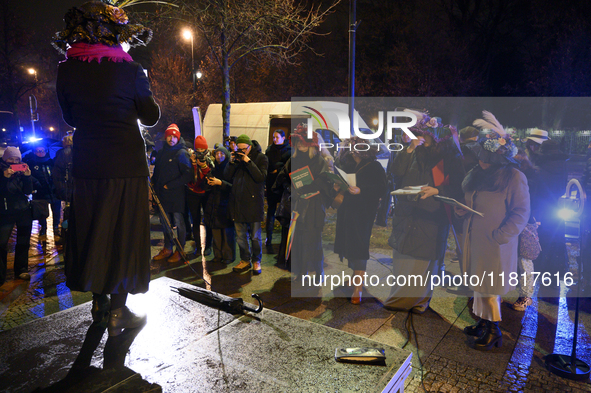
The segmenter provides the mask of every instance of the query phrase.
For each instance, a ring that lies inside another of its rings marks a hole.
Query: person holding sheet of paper
[[[352,150],[346,153],[348,157],[342,157],[339,161],[350,185],[346,188],[335,183],[335,188],[339,188],[343,195],[343,201],[338,209],[337,218],[334,252],[339,255],[341,259],[346,258],[349,266],[354,272],[353,284],[354,288],[350,303],[357,304],[361,302],[363,284],[359,283],[366,270],[367,261],[369,258],[370,238],[380,199],[386,191],[387,181],[384,169],[376,159],[377,150],[374,145],[367,151]],[[365,144],[365,140],[358,137],[354,137],[341,143],[345,146],[352,146],[358,144]]]
[[[479,164],[467,174],[462,184],[466,205],[484,214],[484,218],[456,207],[455,214],[464,218],[463,267],[470,279],[468,284],[474,292],[473,313],[480,319],[477,323],[464,329],[465,334],[477,337],[474,343],[474,350],[490,350],[494,346],[500,347],[502,343],[502,334],[499,328],[501,317],[501,296],[516,288],[508,278],[511,274],[516,275],[518,258],[518,238],[530,218],[530,199],[528,183],[524,174],[516,168],[515,156],[518,150],[511,139],[494,116],[484,110],[483,117],[487,120],[476,120],[473,124],[483,129],[477,141],[467,146],[478,156]]]
[[[399,195],[394,209],[393,226],[389,242],[393,249],[392,274],[398,276],[418,276],[438,275],[442,269],[452,214],[451,208],[432,197],[436,195],[448,197],[463,201],[461,182],[464,175],[457,133],[454,126],[443,126],[439,118],[431,117],[424,113],[414,112],[418,119],[417,125],[410,129],[417,136],[406,149],[398,153],[391,168],[393,174],[399,181],[398,188],[423,186],[418,194]],[[393,286],[388,297],[383,303],[387,309],[411,311],[421,313],[427,310],[433,291],[429,286],[412,285],[410,282],[403,286]]]

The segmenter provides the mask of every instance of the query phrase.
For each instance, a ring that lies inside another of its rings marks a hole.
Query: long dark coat
[[[526,176],[516,168],[508,167],[495,168],[485,171],[477,167],[468,173],[462,185],[465,195],[466,205],[484,214],[484,218],[474,214],[465,214],[464,224],[463,271],[467,273],[469,277],[476,276],[480,278],[485,277],[484,282],[477,286],[469,282],[471,289],[481,293],[497,295],[503,295],[514,289],[508,280],[509,274],[517,272],[518,244],[519,235],[527,224],[530,214],[530,199]],[[495,190],[492,184],[499,182],[504,186]],[[501,281],[502,273],[504,277],[504,286]],[[501,177],[505,177],[505,182],[501,181]]]
[[[99,63],[97,61],[87,62],[71,58],[59,64],[56,89],[64,120],[71,126],[76,128],[73,138],[73,174],[75,178],[85,178],[89,179],[145,177],[149,175],[145,151],[145,144],[138,126],[138,119],[142,124],[150,126],[156,124],[160,115],[160,111],[149,89],[149,82],[140,64],[135,62],[113,62],[105,60]]]
[[[397,200],[392,221],[393,228],[388,244],[402,254],[425,260],[434,260],[442,258],[445,252],[446,242],[449,230],[449,219],[443,203],[438,201],[432,197],[424,199],[416,199],[414,195],[400,195]],[[453,198],[459,200],[463,199],[461,184],[464,174],[462,163],[455,149],[449,145],[438,146],[439,150],[432,148],[417,147],[412,153],[408,153],[405,149],[396,156],[392,169],[393,173],[401,182],[396,188],[424,185],[434,186],[433,169],[442,159],[444,176],[448,179],[447,184],[438,186],[439,195]]]
[[[185,213],[185,185],[193,180],[193,169],[190,160],[183,138],[180,138],[177,144],[171,147],[166,142],[157,154],[152,181],[154,185],[154,189],[164,209],[167,213],[176,212]],[[163,188],[166,184],[167,188]]]
[[[249,154],[250,161],[246,163],[243,161],[235,161],[228,164],[225,169],[224,173],[224,177],[227,181],[232,183],[232,191],[230,197],[229,208],[231,217],[234,222],[245,223],[262,222],[264,219],[264,198],[265,180],[268,168],[268,158],[253,145]]]
[[[71,201],[73,189],[72,162],[72,148],[68,146],[57,151],[54,164],[52,175],[55,188],[56,197],[61,200],[66,201]]]
[[[370,238],[380,199],[387,188],[387,181],[384,169],[379,162],[371,160],[364,160],[355,166],[351,173],[356,173],[356,184],[361,190],[359,194],[355,195],[345,192],[343,202],[338,209],[334,250],[342,258],[350,260],[365,260],[369,259]]]
[[[30,208],[28,197],[33,191],[33,185],[32,176],[26,176],[22,173],[13,174],[10,178],[6,178],[3,173],[10,165],[0,158],[0,215],[6,215],[20,213]]]
[[[228,207],[231,192],[232,188],[232,184],[224,179],[224,172],[225,168],[229,162],[229,157],[226,157],[222,163],[218,164],[211,170],[210,174],[214,177],[221,180],[222,184],[218,186],[212,186],[205,210],[205,224],[211,228],[216,229],[228,228],[233,226],[233,224],[229,214]]]
[[[273,144],[267,147],[265,154],[268,158],[269,162],[269,166],[266,181],[266,187],[267,193],[272,192],[272,188],[274,184],[279,173],[291,155],[291,148],[287,140],[281,145],[277,145]],[[278,171],[274,173],[274,171]]]

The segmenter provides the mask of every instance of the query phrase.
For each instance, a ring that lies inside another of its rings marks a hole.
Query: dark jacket
[[[417,199],[415,195],[400,195],[394,209],[393,226],[389,242],[392,247],[402,254],[422,259],[433,260],[443,257],[450,225],[445,205],[432,197],[424,199]],[[433,169],[442,159],[444,176],[448,179],[447,184],[438,187],[439,195],[454,198],[461,202],[463,198],[461,185],[464,175],[463,166],[456,147],[451,145],[452,141],[446,141],[430,148],[419,146],[411,154],[405,149],[397,155],[393,167],[394,175],[400,178],[400,187],[425,185],[434,186]]]
[[[370,238],[380,198],[385,192],[387,188],[386,174],[381,164],[374,160],[363,160],[351,170],[342,169],[349,173],[356,173],[356,185],[362,190],[356,196],[345,191],[343,201],[337,212],[337,219],[334,250],[341,257],[350,260],[365,260],[369,259]]]
[[[156,124],[159,118],[160,111],[152,96],[147,78],[140,64],[133,62],[86,62],[73,59],[69,59],[59,64],[56,88],[64,119],[69,125],[76,128],[73,138],[73,176],[77,178],[118,178],[145,177],[149,175],[145,151],[145,144],[138,125],[138,119],[143,124],[149,126]]]
[[[273,144],[268,147],[265,153],[269,161],[269,167],[267,176],[266,181],[267,193],[271,191],[279,172],[284,166],[287,161],[291,155],[291,148],[287,140],[281,145],[277,145]],[[274,173],[272,172],[277,171]]]
[[[156,156],[156,161],[152,178],[152,182],[155,191],[164,209],[167,213],[178,212],[185,213],[185,185],[193,179],[193,170],[190,161],[189,155],[185,147],[183,138],[180,138],[177,144],[171,147],[166,142]],[[167,188],[163,188],[166,184]]]
[[[53,200],[55,197],[54,187],[52,173],[54,165],[54,161],[50,157],[49,153],[46,153],[45,157],[39,157],[34,154],[27,155],[24,162],[28,164],[33,178],[34,185],[33,200]]]
[[[70,145],[57,151],[54,164],[52,175],[55,188],[55,194],[58,199],[65,201],[71,201],[73,190],[72,161],[72,149]]]
[[[26,176],[22,173],[15,173],[10,178],[6,178],[3,172],[10,166],[6,162],[0,159],[0,215],[5,215],[22,213],[25,210],[30,209],[29,201],[27,196],[33,192],[33,176]]]
[[[233,224],[229,214],[228,208],[232,184],[224,179],[224,171],[230,160],[227,156],[225,161],[215,166],[209,173],[214,177],[221,180],[222,184],[218,186],[210,186],[211,191],[205,209],[205,224],[211,228],[216,229],[228,228],[233,226]]]
[[[262,222],[264,218],[264,193],[265,183],[268,167],[268,159],[260,150],[260,146],[253,141],[253,144],[249,154],[250,161],[247,163],[241,160],[232,162],[227,165],[224,172],[224,177],[227,181],[232,183],[232,190],[229,205],[230,215],[233,221],[243,223]]]

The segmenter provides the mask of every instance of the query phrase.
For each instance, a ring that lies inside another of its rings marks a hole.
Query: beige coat
[[[468,278],[468,284],[473,291],[488,294],[503,295],[515,288],[509,281],[510,273],[517,273],[518,243],[518,238],[528,221],[530,214],[530,200],[528,184],[525,175],[513,167],[508,187],[497,192],[466,190],[465,195],[466,204],[475,210],[484,213],[484,218],[474,214],[467,214],[464,223],[464,230],[465,236],[462,262]]]

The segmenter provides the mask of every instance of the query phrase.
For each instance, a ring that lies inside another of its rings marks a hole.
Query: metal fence
[[[548,130],[550,138],[560,142],[561,151],[570,155],[578,155],[587,153],[587,148],[591,142],[591,130],[580,131],[578,130]],[[526,138],[529,136],[531,129],[523,129],[519,130],[515,130],[514,135],[518,136],[515,138],[518,147],[524,147]]]

